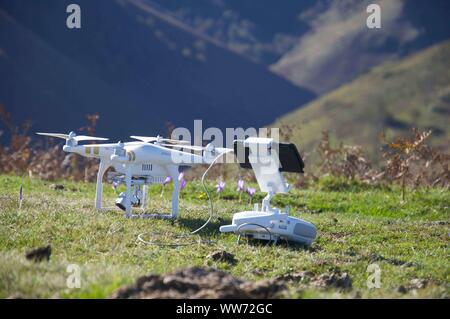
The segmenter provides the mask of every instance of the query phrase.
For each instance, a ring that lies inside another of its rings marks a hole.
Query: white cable
[[[144,236],[150,232],[145,232],[138,235],[137,240],[143,243],[148,245],[152,245],[164,247],[175,247],[192,245],[197,244],[209,244],[212,242],[205,241],[201,241],[200,238],[196,240],[192,237],[190,233],[180,234],[175,234],[173,238],[175,242],[164,243],[158,242],[152,239],[148,240],[144,239]],[[164,233],[153,232],[152,235],[153,236],[166,238],[168,234]]]
[[[213,202],[209,191],[204,181],[207,174],[212,167],[220,157],[227,153],[232,151],[232,148],[218,155],[211,163],[207,170],[203,173],[201,181],[209,200],[210,206],[210,214],[207,220],[202,226],[188,234],[182,234],[175,238],[178,239],[183,239],[190,235],[196,234],[197,233],[209,224],[214,215]],[[137,240],[145,244],[149,245],[164,246],[171,247],[175,247],[194,244],[201,243],[211,244],[211,241],[205,242],[200,240],[196,241],[192,241],[186,242],[186,240],[183,244],[179,243],[169,243],[167,244],[157,243],[153,241],[147,241],[142,237],[149,232],[140,233],[137,237]]]
[[[197,229],[191,232],[191,234],[195,234],[201,230],[208,225],[211,220],[212,220],[214,212],[213,203],[210,193],[204,181],[206,176],[209,171],[213,166],[218,159],[229,152],[233,150],[231,149],[230,149],[218,155],[211,163],[202,176],[201,182],[208,197],[208,198],[210,205],[210,215],[206,222],[201,226]]]
[[[268,227],[265,226],[260,224],[249,222],[248,223],[244,223],[238,226],[235,232],[236,233],[238,234],[237,244],[239,244],[240,238],[243,233],[245,231],[244,229],[242,233],[241,230],[241,228],[245,226],[255,226],[259,227],[263,229],[268,233],[269,237],[269,244],[272,240],[272,234],[268,228]]]

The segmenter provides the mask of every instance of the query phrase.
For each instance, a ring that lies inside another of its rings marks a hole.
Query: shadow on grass
[[[278,240],[276,244],[267,242],[267,241],[250,238],[244,237],[246,236],[242,236],[238,244],[237,234],[236,237],[236,244],[243,245],[249,245],[257,247],[261,247],[274,246],[287,249],[293,251],[303,251],[316,252],[318,249],[314,246],[308,246],[298,243],[290,241],[282,240],[283,239]],[[219,230],[220,226],[230,224],[232,219],[226,218],[219,218],[218,220],[214,220],[209,223],[201,230],[197,234],[202,237],[206,237],[219,236],[222,234]],[[179,218],[174,222],[187,229],[191,232],[194,231],[203,225],[206,221],[205,219],[195,218]]]
[[[223,225],[230,224],[232,220],[228,219],[217,219],[209,222],[204,228],[200,230],[197,234],[201,236],[201,237],[206,236],[215,236],[220,235],[219,227]],[[180,217],[174,222],[187,229],[191,232],[196,230],[203,225],[206,221],[206,219],[200,218],[186,218]]]

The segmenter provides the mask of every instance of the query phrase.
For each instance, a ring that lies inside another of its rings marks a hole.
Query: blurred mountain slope
[[[366,72],[371,68],[386,61],[393,61],[434,44],[450,38],[450,25],[448,21],[448,14],[450,10],[450,2],[441,0],[429,2],[416,0],[382,0],[375,2],[381,6],[381,29],[367,29],[366,20],[369,15],[366,11],[367,6],[374,1],[344,0],[342,1],[323,1],[300,14],[300,19],[309,25],[309,30],[299,38],[298,42],[279,59],[271,68],[277,73],[289,79],[300,86],[309,88],[319,94],[323,94],[345,83]]]
[[[300,13],[314,6],[316,0],[288,1],[266,0],[144,0],[156,6],[166,13],[190,26],[197,31],[214,39],[226,47],[254,61],[258,61],[268,65],[277,61],[282,55],[296,44],[299,37],[308,31],[310,27],[305,21],[298,20]]]
[[[450,38],[450,25],[448,21],[450,2],[446,0],[423,1],[419,0],[382,0],[375,2],[381,6],[381,29],[367,29],[366,20],[369,15],[366,11],[367,6],[374,2],[370,0],[321,0],[317,1],[307,0],[301,1],[255,0],[144,0],[153,4],[169,15],[228,48],[248,58],[271,66],[272,70],[302,87],[306,87],[319,94],[325,93],[355,78],[381,63],[398,59]]]
[[[281,127],[287,124],[295,126],[292,139],[304,150],[309,152],[313,150],[320,140],[322,130],[329,130],[336,140],[364,146],[374,158],[379,154],[380,140],[380,135],[383,131],[389,136],[405,134],[413,127],[432,130],[433,134],[430,140],[433,145],[449,150],[450,132],[450,41],[446,41],[396,62],[388,62],[373,69],[368,73],[285,116],[278,120],[275,125]]]
[[[267,70],[264,66],[256,64],[234,53],[182,23],[173,19],[141,0],[94,1],[82,0],[76,2],[82,7],[82,29],[76,30],[66,29],[66,6],[72,1],[58,0],[36,1],[6,0],[0,3],[0,102],[8,108],[17,122],[30,118],[34,123],[33,130],[65,131],[76,128],[81,124],[86,113],[100,112],[101,116],[98,129],[99,133],[117,138],[133,134],[165,134],[165,122],[169,121],[178,126],[192,127],[194,119],[204,119],[203,125],[221,127],[254,126],[258,127],[314,98],[312,92],[297,87]]]

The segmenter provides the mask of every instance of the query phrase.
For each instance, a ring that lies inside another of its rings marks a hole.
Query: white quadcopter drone
[[[97,176],[95,204],[96,209],[102,210],[103,177],[108,168],[112,166],[116,170],[108,175],[108,181],[126,185],[126,191],[120,194],[115,202],[116,206],[125,211],[125,217],[161,218],[174,219],[178,216],[178,202],[180,187],[178,176],[180,172],[195,165],[210,164],[209,168],[224,154],[234,151],[242,168],[253,168],[261,191],[267,192],[260,211],[256,203],[253,211],[247,211],[234,214],[232,224],[220,227],[220,232],[233,232],[257,239],[277,242],[280,238],[309,245],[313,242],[316,236],[316,226],[301,219],[288,216],[288,211],[282,212],[278,209],[270,206],[270,200],[276,193],[287,193],[289,190],[281,171],[303,173],[304,164],[294,144],[284,143],[276,143],[270,138],[250,137],[243,141],[239,140],[234,141],[234,149],[216,147],[211,143],[204,147],[190,145],[188,141],[168,139],[159,137],[130,136],[137,141],[122,143],[77,145],[82,141],[104,141],[109,139],[80,135],[70,132],[69,134],[51,133],[36,133],[41,135],[65,139],[66,143],[63,147],[64,152],[75,153],[85,157],[101,159]],[[167,176],[171,177],[174,183],[172,198],[172,210],[170,214],[133,214],[132,207],[146,208],[148,185],[163,183]],[[201,151],[202,155],[193,154],[192,151]]]

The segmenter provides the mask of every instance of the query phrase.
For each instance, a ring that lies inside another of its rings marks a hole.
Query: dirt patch
[[[415,278],[417,279],[413,279],[406,285],[401,285],[397,290],[398,292],[403,293],[408,293],[409,291],[426,288],[429,282],[425,279],[421,279]]]
[[[280,276],[275,279],[279,282],[290,283],[288,284],[306,283],[310,282],[313,278],[314,277],[314,273],[310,271],[306,270],[307,271],[304,271],[288,274],[281,276]]]
[[[281,292],[286,289],[285,285],[274,280],[266,280],[255,282],[247,281],[236,278],[224,272],[212,268],[192,267],[166,275],[151,275],[138,278],[133,285],[119,289],[111,297],[115,299],[132,298],[188,298],[192,299],[213,298],[275,298]]]
[[[48,246],[35,248],[27,252],[25,256],[27,260],[31,260],[35,262],[40,262],[44,260],[49,260],[52,252],[51,245],[46,245]]]
[[[347,237],[351,236],[351,234],[346,232],[331,232],[327,233],[325,232],[320,235],[324,238],[330,239],[334,241],[344,241]]]
[[[333,271],[335,272],[321,274],[313,279],[314,280],[310,283],[314,286],[324,288],[350,289],[352,286],[352,280],[347,272]]]
[[[223,262],[231,264],[236,264],[237,260],[236,260],[234,255],[223,250],[219,250],[211,253],[206,256],[207,262],[210,261],[219,262]]]
[[[60,184],[53,184],[49,185],[49,188],[55,190],[63,190],[65,189],[64,185]]]

